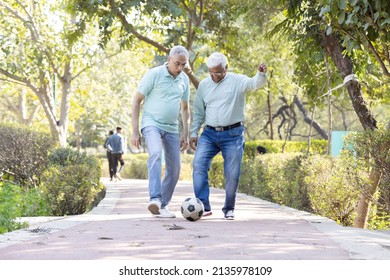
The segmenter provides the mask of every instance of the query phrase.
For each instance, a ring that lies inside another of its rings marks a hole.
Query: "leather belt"
[[[205,126],[211,129],[215,130],[219,132],[229,130],[243,125],[243,123],[242,122],[238,122],[236,123],[231,125],[225,126],[221,126],[215,127],[207,125]]]

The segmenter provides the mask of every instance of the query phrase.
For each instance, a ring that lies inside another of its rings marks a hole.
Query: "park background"
[[[177,44],[185,46],[190,52],[190,62],[186,72],[192,81],[191,104],[194,99],[198,82],[208,75],[205,61],[211,52],[220,51],[228,55],[230,71],[253,76],[259,63],[266,62],[268,66],[268,79],[266,87],[248,94],[246,108],[246,145],[239,191],[271,201],[331,218],[342,225],[373,229],[389,229],[390,221],[390,107],[389,102],[390,54],[390,5],[387,0],[317,1],[226,0],[166,1],[32,1],[16,1],[0,0],[0,7],[0,233],[26,226],[16,217],[36,215],[72,215],[88,211],[104,197],[105,189],[100,180],[108,171],[103,144],[109,130],[121,125],[126,139],[131,137],[131,102],[141,78],[149,68],[165,63],[170,47]],[[128,143],[123,177],[147,179],[145,149],[137,150]],[[221,159],[216,158],[210,171],[211,185],[223,188],[223,171]],[[182,156],[182,180],[191,180],[192,150]],[[255,148],[259,145],[266,147],[268,154],[258,155]],[[334,144],[343,147],[332,155]]]

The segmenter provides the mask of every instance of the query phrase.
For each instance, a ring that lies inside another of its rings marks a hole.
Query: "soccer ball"
[[[190,221],[195,221],[199,220],[202,216],[204,211],[204,206],[201,200],[197,198],[186,198],[182,204],[181,207],[181,212],[184,218]]]

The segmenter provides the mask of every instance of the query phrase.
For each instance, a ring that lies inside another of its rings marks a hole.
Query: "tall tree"
[[[124,50],[99,65],[92,67],[83,73],[74,83],[75,93],[70,114],[69,139],[69,144],[82,148],[93,146],[96,147],[103,144],[109,130],[115,129],[119,124],[123,129],[122,133],[126,137],[131,136],[129,127],[131,127],[131,115],[129,112],[133,96],[136,92],[138,83],[147,70],[154,58],[152,50],[141,43],[142,49],[131,51]],[[106,51],[113,52],[119,51],[119,47],[113,39],[106,47]]]
[[[61,2],[42,1],[39,3],[35,1],[6,1],[0,0],[0,7],[0,59],[0,75],[5,82],[22,85],[28,88],[37,96],[47,118],[52,135],[59,140],[60,146],[67,146],[68,120],[72,90],[72,81],[93,63],[93,58],[99,51],[91,37],[86,36],[93,36],[90,29],[81,37],[70,37],[71,31],[75,28],[76,20],[61,10],[62,6]],[[55,85],[58,81],[60,92],[57,92]]]
[[[166,54],[174,44],[182,44],[191,52],[190,63],[191,67],[185,70],[196,88],[199,81],[190,68],[196,68],[204,62],[203,58],[198,59],[201,53],[203,57],[208,55],[210,49],[226,50],[232,56],[239,51],[237,39],[238,27],[234,25],[234,21],[248,9],[247,4],[254,1],[246,1],[240,2],[232,0],[221,1],[217,0],[206,1],[202,0],[193,1],[185,0],[157,1],[140,1],[136,0],[122,1],[109,0],[105,1],[92,1],[72,0],[69,6],[72,12],[80,18],[79,31],[83,33],[84,23],[96,17],[99,22],[101,33],[101,41],[103,45],[107,43],[118,22],[120,23],[121,44],[128,47],[138,40],[154,46],[161,53]]]
[[[384,76],[378,76],[379,79],[384,79],[386,84],[390,83],[390,11],[390,5],[389,1],[377,0],[361,0],[343,1],[326,0],[321,8],[321,12],[327,24],[327,28],[323,34],[326,48],[334,48],[333,55],[336,56],[332,59],[343,74],[351,73],[352,63],[347,57],[343,60],[339,59],[343,52],[347,52],[350,56],[354,56],[355,50],[361,50],[369,53],[371,58],[376,61]],[[374,153],[373,157],[375,163],[369,173],[370,185],[367,185],[361,195],[358,206],[358,215],[355,220],[355,226],[360,227],[365,227],[370,207],[371,199],[377,191],[381,179],[385,176],[383,169],[379,168],[380,165],[379,160]],[[360,85],[353,83],[348,85],[348,90],[355,107],[355,111],[359,112],[358,116],[365,130],[376,130],[377,126],[376,121],[361,101]],[[378,150],[377,155],[382,154]],[[388,149],[385,153],[390,153]]]
[[[241,72],[252,75],[260,55],[263,60],[270,64],[275,64],[275,76],[284,80],[284,85],[279,84],[280,89],[285,87],[288,75],[282,73],[276,65],[285,65],[281,68],[286,72],[288,63],[279,57],[280,49],[285,46],[276,42],[268,43],[261,26],[256,27],[251,20],[256,19],[257,23],[265,24],[270,17],[279,9],[272,4],[252,0],[236,1],[231,0],[221,1],[212,0],[207,1],[201,0],[194,1],[182,0],[160,1],[89,1],[73,0],[70,6],[74,14],[80,18],[80,22],[85,22],[92,19],[97,19],[101,27],[101,41],[105,45],[116,27],[120,22],[121,44],[130,48],[137,41],[142,41],[152,46],[161,53],[165,54],[173,44],[182,44],[190,50],[190,68],[185,69],[196,89],[199,81],[205,74],[204,62],[209,53],[216,50],[224,52],[229,56],[230,65],[234,65]],[[268,110],[271,114],[271,91],[269,91],[270,102]],[[80,32],[84,26],[80,24]],[[194,69],[195,75],[190,69]],[[253,124],[259,127],[259,123]],[[249,121],[248,125],[253,125]]]
[[[0,103],[5,111],[12,112],[17,118],[18,123],[29,126],[31,126],[34,120],[40,109],[40,105],[34,100],[26,87],[17,87],[15,86],[11,87],[4,85],[0,89],[0,98],[2,101]],[[0,77],[0,81],[2,80]]]
[[[363,50],[369,52],[372,59],[376,60],[386,79],[390,82],[390,37],[389,33],[390,27],[390,2],[385,0],[354,0],[350,1],[342,0],[327,0],[322,2],[320,14],[323,18],[326,25],[325,31],[327,35],[333,34],[337,34],[341,40],[341,44],[345,47],[346,51],[350,54],[357,50]]]
[[[383,30],[389,30],[390,22],[388,18],[388,4],[381,0],[371,1],[366,0],[342,1],[327,0],[323,1],[315,1],[282,1],[287,7],[287,18],[283,24],[284,30],[289,30],[291,36],[295,41],[298,55],[307,55],[307,50],[320,49],[327,53],[332,60],[339,74],[344,81],[354,108],[364,130],[377,130],[377,122],[365,99],[360,83],[351,77],[359,70],[359,65],[353,61],[357,54],[356,45],[367,46],[376,58],[380,57],[379,52],[385,55],[377,61],[386,74],[385,62],[389,53],[387,37],[388,31],[385,36]],[[358,207],[358,216],[355,221],[355,227],[364,227],[366,223],[370,205],[370,199],[377,189],[383,171],[373,167],[370,173],[370,185],[366,186],[362,194]],[[375,27],[375,23],[381,18],[380,24]],[[372,49],[373,45],[378,46],[376,50]],[[366,22],[362,27],[362,21]],[[348,12],[352,13],[347,17]],[[352,27],[357,24],[357,28]],[[353,22],[353,26],[349,24]]]

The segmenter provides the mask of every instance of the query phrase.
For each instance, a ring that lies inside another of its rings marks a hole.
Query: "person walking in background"
[[[141,103],[144,101],[141,128],[141,132],[146,142],[149,157],[147,162],[149,182],[149,200],[148,209],[152,214],[157,215],[162,218],[175,218],[175,214],[169,211],[168,206],[172,198],[174,190],[179,178],[180,172],[180,152],[187,149],[188,143],[189,117],[190,119],[189,106],[190,91],[189,78],[183,71],[188,63],[189,55],[188,51],[182,46],[174,46],[170,51],[167,61],[161,66],[156,67],[148,71],[142,79],[140,83],[132,104],[132,124],[133,130],[132,139],[132,143],[135,147],[139,148],[141,141],[141,136],[139,126],[139,119],[141,107]],[[183,126],[181,140],[179,134],[178,119],[180,108]],[[162,165],[162,154],[164,150],[165,160],[165,175],[161,181]]]
[[[108,145],[111,147],[112,151],[111,150],[112,162],[112,172],[115,182],[117,179],[121,180],[120,171],[119,169],[118,171],[118,163],[120,162],[122,167],[124,164],[123,158],[124,148],[124,139],[121,133],[122,132],[122,128],[121,127],[117,127],[116,129],[116,133],[110,136],[107,142],[107,146]]]
[[[113,171],[113,164],[112,153],[112,149],[110,145],[108,144],[108,140],[110,136],[114,134],[114,131],[112,130],[109,131],[109,135],[106,139],[104,145],[105,150],[106,148],[106,153],[108,161],[109,167],[109,171],[110,181],[112,181],[114,176]]]
[[[123,153],[122,156],[120,156],[118,160],[119,162],[120,167],[119,168],[117,171],[117,176],[120,180],[122,179],[120,175],[120,174],[122,171],[125,164],[123,156]]]
[[[210,55],[206,63],[210,76],[201,81],[198,88],[193,109],[193,119],[190,131],[190,146],[195,152],[193,164],[193,181],[195,196],[203,202],[205,208],[204,217],[212,214],[209,198],[210,190],[208,172],[213,158],[221,151],[224,161],[225,193],[225,201],[222,210],[226,219],[234,219],[234,213],[236,197],[241,170],[242,160],[244,149],[244,123],[245,94],[250,91],[256,90],[265,84],[267,68],[263,63],[258,66],[256,75],[252,78],[243,75],[228,72],[228,62],[226,56],[221,53],[215,52]],[[203,124],[205,124],[203,131],[198,141],[198,134],[200,129]]]

